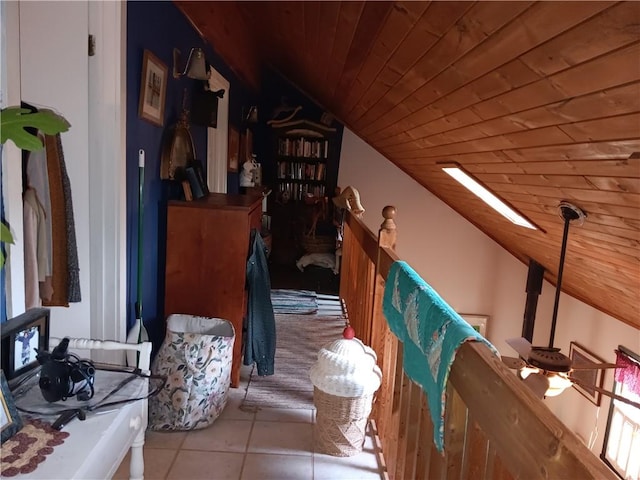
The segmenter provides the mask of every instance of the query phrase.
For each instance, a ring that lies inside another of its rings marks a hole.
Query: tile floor
[[[221,416],[209,428],[188,432],[147,432],[144,450],[145,466],[145,479],[150,480],[162,479],[173,480],[286,480],[366,480],[383,478],[371,435],[367,436],[362,453],[352,457],[335,457],[314,452],[312,436],[315,410],[285,409],[263,409],[253,413],[239,409],[245,392],[249,369],[242,371],[240,388],[230,389],[228,404]],[[128,456],[115,474],[115,479],[128,479]]]

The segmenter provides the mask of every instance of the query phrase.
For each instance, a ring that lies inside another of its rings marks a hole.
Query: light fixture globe
[[[551,397],[556,396],[562,393],[565,389],[570,387],[572,384],[571,380],[567,378],[566,374],[552,372],[547,374],[547,377],[549,381],[549,385],[545,393],[545,397]]]

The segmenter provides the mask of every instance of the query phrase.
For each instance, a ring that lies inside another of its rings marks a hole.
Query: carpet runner
[[[312,314],[317,312],[318,308],[317,295],[315,291],[301,290],[279,289],[271,289],[271,298],[274,314]]]
[[[254,411],[260,408],[296,408],[313,409],[313,386],[309,377],[309,369],[317,359],[317,353],[325,344],[341,338],[345,322],[343,317],[336,315],[331,316],[278,314],[276,318],[276,336],[275,375],[259,377],[254,365],[241,408]]]

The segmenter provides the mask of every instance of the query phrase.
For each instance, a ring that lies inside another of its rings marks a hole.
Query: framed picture
[[[149,51],[145,49],[143,56],[139,108],[139,116],[144,119],[158,126],[163,126],[165,105],[167,78],[168,67]]]
[[[21,429],[23,425],[22,420],[17,410],[3,370],[0,370],[0,417],[1,443],[4,443]]]
[[[236,128],[229,126],[228,153],[228,172],[238,172],[239,159],[240,151],[240,136],[239,132]]]
[[[460,316],[485,338],[486,336],[488,318],[490,317],[486,315],[471,314],[460,314]]]
[[[37,351],[48,351],[49,342],[50,310],[45,308],[32,308],[22,314],[8,320],[2,324],[0,350],[1,366],[6,380],[11,388],[20,381],[22,377],[40,366],[37,360]]]
[[[581,368],[573,370],[570,375],[586,385],[574,383],[572,388],[574,388],[598,407],[601,402],[601,394],[594,389],[587,386],[592,385],[601,388],[603,387],[604,373],[604,369],[585,369]],[[577,366],[602,363],[605,363],[603,359],[597,356],[576,342],[570,342],[569,356],[574,367]]]

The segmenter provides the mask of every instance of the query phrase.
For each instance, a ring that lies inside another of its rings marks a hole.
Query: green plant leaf
[[[4,223],[0,223],[0,241],[5,243],[9,243],[13,244],[14,242],[12,235],[9,229]]]
[[[0,222],[0,243],[9,243],[13,244],[14,242],[12,235],[8,227],[4,223]],[[4,253],[0,247],[0,269],[4,267],[5,259]]]
[[[18,148],[25,150],[34,151],[42,149],[43,145],[41,141],[37,136],[26,131],[25,128],[33,127],[46,134],[51,135],[67,131],[70,126],[69,122],[62,116],[50,110],[42,109],[37,112],[32,112],[28,109],[17,107],[8,107],[0,110],[0,143],[4,144],[8,140],[12,140]]]

